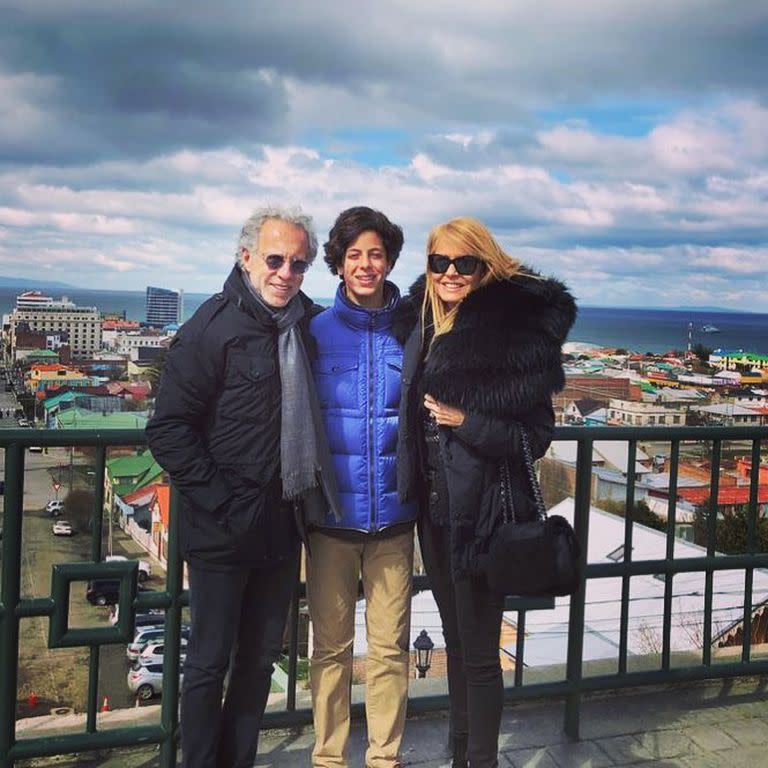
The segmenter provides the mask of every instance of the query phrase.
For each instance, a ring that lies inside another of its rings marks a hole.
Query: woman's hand
[[[424,400],[424,405],[435,420],[439,426],[458,427],[462,425],[466,416],[464,412],[459,409],[440,402],[430,395],[426,394]]]

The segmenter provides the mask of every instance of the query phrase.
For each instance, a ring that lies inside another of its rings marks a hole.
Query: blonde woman
[[[482,222],[471,218],[457,218],[434,228],[428,237],[426,275],[413,286],[395,328],[405,342],[398,444],[398,492],[402,502],[414,500],[419,504],[418,531],[423,560],[441,616],[447,655],[450,702],[449,746],[452,767],[491,768],[498,765],[498,742],[503,696],[499,649],[503,599],[489,590],[483,569],[492,535],[500,520],[500,460],[506,458],[512,469],[512,493],[517,519],[527,519],[536,514],[526,489],[520,430],[526,429],[535,457],[543,454],[551,439],[554,423],[551,397],[564,383],[560,349],[577,314],[574,300],[559,281],[542,278],[505,253]]]

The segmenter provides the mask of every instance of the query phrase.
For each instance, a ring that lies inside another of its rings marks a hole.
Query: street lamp
[[[434,644],[426,630],[422,629],[419,635],[416,639],[413,644],[416,651],[416,667],[419,678],[425,678],[427,672],[431,665],[431,660]]]

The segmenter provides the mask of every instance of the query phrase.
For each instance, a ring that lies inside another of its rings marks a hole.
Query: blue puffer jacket
[[[387,282],[385,295],[388,299],[386,307],[378,310],[368,310],[347,301],[343,286],[339,286],[333,307],[315,317],[310,324],[310,330],[317,343],[317,356],[312,367],[337,477],[343,518],[338,521],[328,514],[321,527],[357,530],[371,534],[396,524],[416,520],[416,505],[399,503],[397,492],[396,467],[397,430],[402,360],[402,347],[390,331],[393,311],[400,297],[396,285]]]

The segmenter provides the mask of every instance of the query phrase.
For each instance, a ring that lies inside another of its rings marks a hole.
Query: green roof
[[[117,457],[106,462],[106,471],[115,493],[120,496],[126,495],[162,478],[163,470],[154,458],[149,450],[145,450],[144,452],[127,456]]]
[[[83,393],[77,393],[70,391],[68,391],[59,395],[46,399],[43,404],[46,410],[50,410],[58,406],[62,402],[70,402],[77,398],[81,398],[85,396]]]
[[[61,412],[57,415],[58,427],[64,429],[144,429],[148,419],[134,412],[111,412],[105,413],[74,407]]]
[[[115,457],[106,461],[106,467],[111,477],[127,477],[125,476],[137,477],[147,470],[154,462],[154,458],[149,450],[146,450],[141,453],[132,455]]]
[[[27,359],[32,357],[37,358],[49,358],[58,360],[59,354],[52,350],[44,349],[40,348],[40,349],[27,350],[25,355]]]

